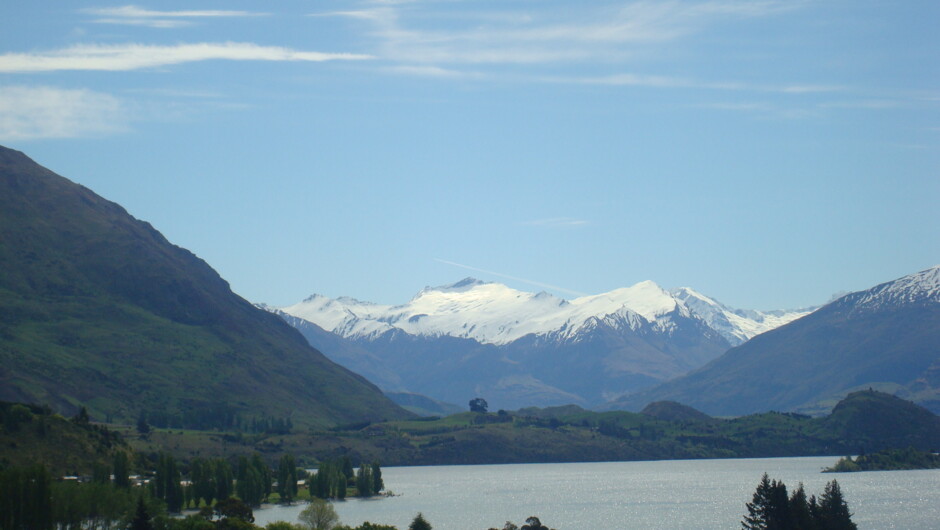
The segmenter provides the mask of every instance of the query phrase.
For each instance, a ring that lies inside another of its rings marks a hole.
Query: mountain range
[[[333,425],[410,416],[364,378],[328,360],[285,322],[234,294],[227,283],[203,260],[171,243],[148,223],[135,219],[120,206],[40,166],[20,152],[0,147],[0,394],[1,400],[46,404],[61,413],[73,414],[82,406],[98,420],[133,421],[143,413],[171,418],[179,425],[228,428],[238,418],[291,418],[294,425]]]
[[[334,299],[316,294],[295,305],[272,310],[303,333],[310,343],[338,362],[361,373],[387,391],[410,391],[453,403],[463,403],[475,396],[484,395],[495,407],[512,408],[573,403],[595,407],[620,396],[678,376],[700,366],[755,335],[809,314],[813,309],[765,312],[732,309],[687,287],[668,291],[649,281],[605,293],[566,300],[545,292],[531,293],[469,278],[453,284],[425,288],[404,305],[381,305],[344,297]]]
[[[911,400],[936,413],[940,411],[940,265],[865,290],[848,294],[793,322],[752,338],[704,366],[672,381],[619,399],[607,407],[638,410],[651,401],[674,400],[713,415],[738,415],[769,410],[803,411],[813,413],[828,411],[840,398],[855,390],[874,388]]]

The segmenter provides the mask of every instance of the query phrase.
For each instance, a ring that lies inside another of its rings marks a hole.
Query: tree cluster
[[[852,518],[838,482],[834,480],[828,483],[819,499],[814,495],[807,499],[802,482],[792,494],[788,495],[787,489],[783,481],[771,480],[765,472],[757,487],[751,502],[746,503],[747,512],[741,524],[747,530],[853,530],[857,528]]]
[[[922,451],[910,447],[906,449],[889,449],[870,454],[862,454],[853,459],[847,456],[840,459],[835,466],[825,469],[824,472],[853,472],[860,471],[893,470],[936,469],[940,468],[940,455],[927,451]]]
[[[493,526],[488,530],[553,530],[548,527],[543,525],[537,516],[530,516],[525,521],[525,523],[521,528],[510,521],[506,521],[505,525],[501,529],[497,529]]]
[[[232,483],[233,479],[233,472],[229,463],[222,458],[214,459],[195,458],[190,462],[190,485],[188,489],[187,504],[191,503],[197,507],[202,503],[210,506],[214,501],[227,499],[232,495],[233,491]]]
[[[238,413],[232,406],[222,403],[205,405],[176,412],[171,412],[164,408],[158,409],[141,410],[137,421],[138,429],[142,434],[146,434],[151,426],[159,428],[177,428],[201,430],[219,430],[249,433],[288,434],[292,431],[294,426],[290,417],[270,417],[265,415],[258,417],[245,417]]]
[[[308,489],[311,495],[323,499],[345,499],[351,486],[355,487],[357,496],[364,497],[369,497],[379,493],[384,489],[381,469],[378,462],[374,461],[370,464],[362,462],[357,472],[353,471],[352,463],[349,457],[342,458],[321,462],[316,472],[310,475],[307,479]]]
[[[277,491],[280,497],[281,503],[289,504],[296,498],[298,491],[297,465],[294,457],[290,454],[284,454],[280,460],[278,470],[278,484]]]
[[[165,502],[170,512],[179,513],[182,509],[184,502],[184,492],[181,483],[181,475],[175,460],[170,454],[160,454],[157,466],[151,485],[154,497]]]
[[[240,457],[238,461],[238,471],[236,485],[236,492],[239,498],[250,506],[260,506],[272,492],[272,473],[259,454],[255,453],[250,459],[244,456]]]
[[[40,463],[32,466],[11,468],[0,472],[0,529],[50,530],[54,528],[88,528],[107,529],[125,528],[132,519],[138,503],[143,503],[148,513],[159,514],[164,513],[163,504],[146,494],[146,490],[137,491],[101,480],[84,483],[73,481],[54,481],[48,469]]]

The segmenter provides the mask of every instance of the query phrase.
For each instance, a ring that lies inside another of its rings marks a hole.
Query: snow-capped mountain
[[[846,294],[801,319],[758,336],[728,351],[703,367],[684,376],[618,400],[611,407],[639,410],[650,402],[665,400],[677,401],[713,415],[736,415],[770,410],[822,412],[850,392],[869,388],[882,389],[940,413],[940,265],[862,291]]]
[[[765,313],[734,310],[687,288],[670,292],[649,281],[605,293],[566,300],[547,293],[526,292],[469,278],[453,284],[424,289],[404,305],[380,305],[344,297],[333,299],[316,294],[279,312],[327,356],[335,349],[334,361],[359,366],[376,366],[375,359],[381,360],[383,380],[374,381],[387,390],[418,392],[440,400],[459,403],[481,394],[495,407],[541,406],[573,403],[597,405],[631,391],[675,377],[700,366],[753,335],[798,317],[804,313]],[[346,341],[346,345],[331,341],[302,322],[310,322]],[[390,389],[389,370],[402,383]]]
[[[504,285],[467,278],[454,284],[421,290],[409,303],[394,306],[374,304],[344,297],[335,299],[314,295],[300,303],[282,308],[284,312],[311,322],[347,338],[359,339],[377,336],[396,329],[412,335],[429,337],[444,336],[472,339],[484,344],[505,345],[528,335],[551,336],[556,340],[573,340],[582,331],[591,327],[596,319],[606,320],[610,326],[625,325],[634,330],[650,325],[667,334],[676,327],[672,317],[699,318],[720,334],[732,345],[737,345],[754,336],[808,314],[811,310],[763,312],[730,308],[689,288],[682,288],[669,292],[649,280],[601,294],[565,300],[544,292],[532,293],[515,290]]]
[[[717,331],[733,346],[737,346],[755,336],[786,324],[807,315],[816,310],[819,306],[794,310],[785,310],[763,311],[731,308],[690,288],[682,287],[671,291],[672,295],[686,305],[691,313],[705,321],[709,326]]]
[[[940,303],[940,265],[909,275],[890,282],[880,284],[868,290],[847,295],[841,299],[843,303],[852,303],[857,311],[873,310],[893,306],[935,304]]]

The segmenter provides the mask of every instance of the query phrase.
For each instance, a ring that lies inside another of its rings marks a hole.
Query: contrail
[[[434,258],[435,261],[473,271],[491,275],[524,283],[552,290],[566,293],[578,296],[586,296],[588,294],[557,286],[543,283],[500,273],[470,266],[438,258]]]

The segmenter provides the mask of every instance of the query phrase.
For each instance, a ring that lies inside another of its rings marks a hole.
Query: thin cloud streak
[[[8,141],[95,136],[126,131],[129,119],[128,112],[121,100],[107,94],[81,89],[63,89],[45,86],[0,86],[0,140]]]
[[[751,84],[736,82],[709,82],[677,77],[628,73],[596,77],[547,77],[542,79],[549,82],[592,85],[629,86],[659,88],[682,88],[736,91],[748,91],[789,94],[806,94],[823,93],[843,91],[844,87],[832,85],[769,85]]]
[[[402,74],[427,77],[444,78],[455,79],[459,78],[464,79],[482,79],[488,77],[487,75],[479,72],[454,70],[455,69],[448,69],[435,66],[425,65],[412,66],[410,65],[402,65],[383,68],[383,71],[395,74]]]
[[[112,45],[79,45],[59,50],[36,53],[9,53],[0,55],[0,73],[19,73],[70,70],[125,71],[210,60],[267,61],[306,61],[317,62],[337,60],[361,60],[372,59],[370,55],[300,51],[288,48],[244,43],[227,42],[223,43],[199,43],[162,46],[134,44]]]
[[[587,294],[557,286],[504,274],[474,267],[438,258],[433,258],[437,262],[469,270],[520,282],[531,285],[560,292],[571,294],[579,297],[583,296],[587,296]]]
[[[127,5],[118,7],[102,8],[88,8],[80,10],[80,12],[101,17],[92,21],[93,23],[106,24],[146,26],[156,28],[174,28],[192,25],[191,21],[186,19],[199,18],[243,17],[266,16],[266,13],[256,13],[245,11],[217,10],[190,10],[168,11],[149,10],[135,5]]]
[[[572,21],[570,11],[542,13],[535,15],[490,17],[488,23],[467,25],[469,20],[479,20],[479,12],[435,13],[435,20],[451,20],[463,26],[429,29],[407,24],[404,18],[415,11],[386,6],[360,10],[318,13],[311,16],[341,16],[370,21],[374,28],[368,35],[376,39],[383,58],[412,63],[546,63],[582,60],[619,60],[631,55],[633,46],[668,42],[687,36],[716,21],[732,18],[752,18],[769,16],[799,8],[803,2],[715,0],[695,3],[674,1],[656,2],[635,2],[616,7],[604,6],[580,10],[581,16]]]

